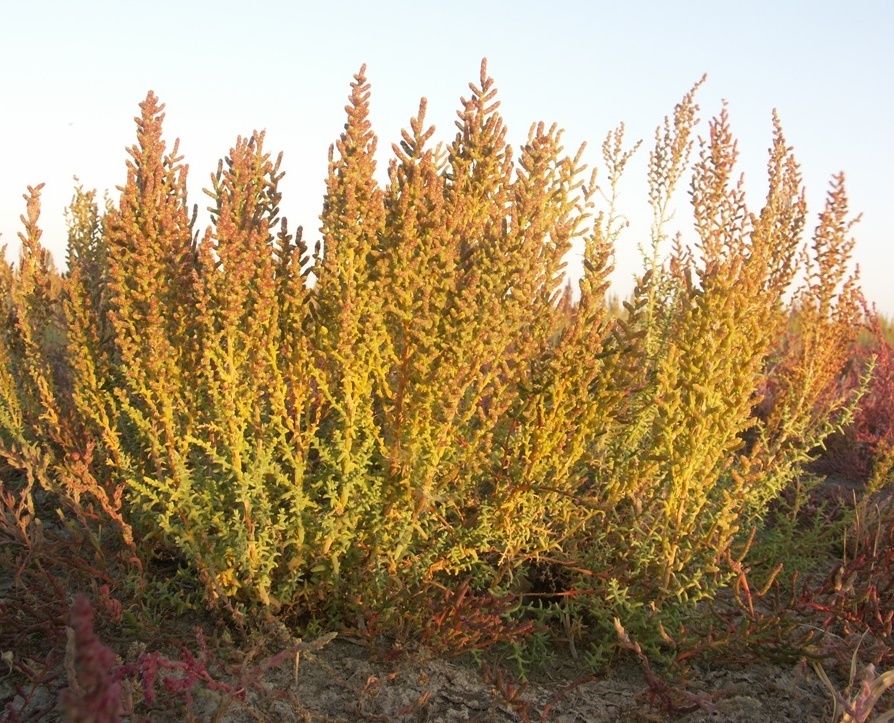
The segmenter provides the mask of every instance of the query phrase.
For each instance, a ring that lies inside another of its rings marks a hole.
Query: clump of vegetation
[[[855,389],[861,385],[861,378],[869,378],[851,423],[827,439],[822,453],[813,467],[819,472],[838,476],[856,486],[868,485],[869,492],[878,490],[888,482],[894,463],[894,347],[891,340],[890,322],[875,312],[868,312],[865,325],[856,341],[848,367],[841,381],[843,387]]]
[[[20,261],[0,267],[3,325],[0,341],[0,527],[3,566],[21,586],[39,578],[52,610],[43,617],[24,603],[0,608],[3,624],[28,617],[48,640],[66,626],[70,585],[128,601],[135,617],[205,606],[239,626],[320,624],[415,638],[437,650],[480,650],[501,642],[522,645],[540,623],[559,622],[568,640],[587,643],[595,666],[610,649],[617,624],[653,655],[682,635],[694,606],[743,581],[745,551],[759,546],[767,512],[802,476],[824,439],[850,422],[863,390],[884,397],[863,374],[844,384],[864,313],[852,264],[851,220],[843,176],[836,176],[811,237],[799,167],[775,115],[764,203],[749,205],[736,170],[737,148],[725,107],[698,139],[697,83],[657,130],[649,158],[648,195],[654,218],[642,274],[623,309],[608,294],[614,248],[622,228],[616,186],[638,144],[626,145],[622,126],[606,135],[601,176],[584,164],[585,148],[566,153],[559,128],[535,123],[517,153],[508,144],[494,84],[485,66],[460,107],[454,140],[434,147],[424,99],[393,151],[384,187],[376,179],[377,140],[369,121],[370,87],[363,68],[352,83],[344,132],[331,150],[319,239],[312,249],[280,216],[281,159],[265,150],[263,132],[239,138],[210,179],[210,225],[201,234],[188,204],[184,159],[162,139],[163,107],[151,91],[143,103],[120,197],[101,210],[94,192],[77,189],[69,211],[68,269],[60,277],[39,240],[39,187],[28,190]],[[694,236],[668,238],[674,197],[688,183]],[[72,684],[62,703],[73,709],[94,694],[119,699],[106,669],[92,684]],[[583,251],[583,272],[573,289],[564,267],[571,249]],[[888,409],[859,407],[858,422],[874,429]],[[75,637],[80,649],[105,649]]]

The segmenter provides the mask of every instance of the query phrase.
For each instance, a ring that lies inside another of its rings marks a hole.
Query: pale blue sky
[[[178,137],[190,168],[190,201],[204,208],[209,175],[238,135],[265,128],[269,150],[284,151],[283,213],[316,239],[328,146],[343,129],[345,100],[352,74],[366,61],[373,88],[373,124],[380,138],[380,168],[384,170],[391,144],[426,95],[437,139],[452,139],[454,112],[485,55],[497,84],[512,142],[521,143],[532,121],[555,121],[567,130],[567,148],[589,140],[588,159],[596,163],[605,132],[625,120],[630,138],[650,138],[655,127],[704,71],[709,79],[699,96],[703,119],[718,112],[723,98],[727,99],[754,205],[761,199],[772,108],[777,108],[805,173],[813,225],[832,173],[845,170],[853,208],[864,213],[856,229],[857,253],[868,298],[894,315],[894,252],[889,205],[894,196],[894,4],[878,0],[754,0],[747,2],[664,0],[617,2],[498,2],[455,0],[448,2],[235,2],[229,1],[31,0],[4,4],[0,12],[0,239],[15,249],[25,185],[44,182],[43,238],[61,266],[66,242],[62,211],[72,195],[74,174],[89,188],[114,191],[125,179],[125,148],[135,141],[133,117],[150,87],[167,105],[166,138]],[[644,146],[623,187],[622,203],[632,223],[617,250],[616,292],[627,293],[637,265],[636,247],[648,231]],[[685,229],[690,219],[685,193],[680,195],[676,222]]]

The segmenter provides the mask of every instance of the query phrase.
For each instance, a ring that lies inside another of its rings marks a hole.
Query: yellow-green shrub
[[[45,345],[51,309],[33,196],[22,263],[2,276],[10,322],[0,348],[2,455],[13,466],[54,470],[37,480],[75,503],[87,489],[143,565],[159,554],[174,555],[199,577],[207,600],[240,617],[254,608],[297,614],[320,612],[418,628],[451,589],[485,597],[523,590],[534,600],[537,574],[550,569],[564,612],[608,627],[616,615],[633,632],[672,623],[680,607],[714,594],[727,578],[730,551],[851,407],[836,389],[860,297],[847,266],[851,250],[843,185],[837,181],[810,248],[801,241],[806,212],[798,168],[776,120],[767,199],[759,212],[750,211],[734,172],[736,151],[725,109],[709,126],[690,180],[696,239],[690,248],[675,238],[667,264],[660,258],[675,189],[685,180],[697,114],[693,89],[658,131],[649,169],[649,197],[655,216],[644,271],[623,313],[607,313],[608,278],[621,225],[614,192],[634,149],[624,151],[622,126],[602,144],[608,185],[602,190],[578,153],[565,154],[559,129],[535,123],[515,160],[485,65],[458,115],[456,136],[448,146],[431,147],[424,102],[394,151],[384,188],[376,181],[376,139],[369,122],[370,91],[363,68],[352,83],[345,129],[331,153],[319,243],[313,252],[279,220],[281,165],[263,150],[263,133],[239,139],[211,178],[211,225],[199,239],[186,200],[186,166],[162,141],[162,107],[151,92],[143,104],[121,199],[101,216],[92,195],[78,190],[70,212],[69,271],[64,284],[65,356],[52,364]],[[583,275],[572,295],[563,276],[566,256],[575,245],[583,251]],[[803,328],[796,348],[778,345],[794,309]],[[753,412],[768,387],[776,389],[772,409]]]

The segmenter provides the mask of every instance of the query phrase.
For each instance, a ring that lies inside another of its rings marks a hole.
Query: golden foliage
[[[101,214],[93,194],[78,187],[69,213],[68,275],[59,281],[38,239],[39,188],[29,192],[21,262],[0,272],[5,332],[0,338],[0,452],[9,468],[24,470],[84,516],[79,497],[89,491],[135,558],[174,555],[200,578],[207,599],[240,619],[250,609],[385,619],[419,629],[429,601],[456,587],[494,596],[526,588],[544,566],[552,568],[565,615],[585,613],[609,630],[613,618],[639,629],[659,626],[668,609],[713,595],[730,577],[731,550],[809,459],[810,451],[847,418],[855,400],[837,386],[861,313],[843,177],[837,176],[811,243],[802,240],[807,210],[798,166],[775,116],[766,201],[754,211],[735,170],[737,151],[726,108],[710,122],[689,178],[695,243],[673,239],[669,257],[662,261],[675,192],[687,176],[698,112],[695,85],[656,132],[648,176],[653,231],[636,290],[622,310],[607,303],[613,255],[623,224],[616,202],[618,182],[638,144],[625,148],[623,125],[607,135],[602,151],[607,173],[603,189],[584,162],[585,148],[566,154],[558,127],[534,124],[516,156],[508,143],[494,83],[484,63],[461,106],[451,144],[432,147],[424,99],[393,151],[384,188],[376,181],[376,138],[369,121],[371,89],[362,67],[351,86],[345,129],[331,150],[320,239],[312,253],[279,216],[281,161],[264,150],[264,133],[239,138],[211,179],[211,224],[199,240],[186,199],[186,165],[162,138],[163,107],[151,92],[143,103],[119,201]],[[573,294],[564,267],[572,248],[583,253],[583,271]]]

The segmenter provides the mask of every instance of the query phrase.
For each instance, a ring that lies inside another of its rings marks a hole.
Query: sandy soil
[[[831,696],[813,672],[800,666],[755,665],[698,670],[695,684],[673,696],[675,711],[668,711],[659,697],[650,696],[649,686],[638,663],[631,657],[617,661],[606,675],[594,676],[569,657],[559,660],[547,670],[534,671],[513,702],[507,700],[507,685],[502,688],[470,659],[425,659],[417,654],[386,663],[372,658],[361,644],[337,638],[318,651],[301,653],[297,668],[291,655],[266,671],[241,700],[203,688],[197,692],[191,706],[192,720],[228,723],[322,721],[480,722],[549,721],[553,723],[580,723],[670,721],[701,723],[708,721],[810,723],[831,720]],[[172,713],[161,690],[158,704],[147,714],[123,717],[125,721],[184,721],[182,706]],[[38,691],[31,699],[30,711],[51,710],[64,680],[64,673],[55,684]],[[21,705],[8,678],[0,673],[0,720],[13,720],[1,712],[10,701],[17,710]],[[138,711],[147,711],[138,684],[125,690]],[[208,666],[216,680],[235,682],[233,661],[229,662],[229,675],[217,666]],[[24,716],[23,720],[63,720],[58,712],[49,712],[38,717]]]
[[[475,721],[483,722],[548,721],[559,723],[597,723],[613,721],[653,721],[674,720],[682,723],[768,721],[807,723],[830,720],[831,696],[813,672],[805,672],[802,668],[762,665],[701,671],[699,678],[700,692],[689,700],[677,695],[676,704],[691,710],[662,711],[659,700],[651,700],[642,670],[632,659],[613,666],[608,675],[593,677],[569,659],[534,675],[512,705],[483,676],[481,668],[466,660],[406,660],[389,664],[372,662],[363,647],[338,639],[319,652],[301,659],[296,679],[293,659],[265,675],[266,694],[251,693],[243,704],[233,704],[220,719],[226,721],[426,721],[430,722]],[[210,696],[200,704],[202,714],[212,719],[220,701]]]

